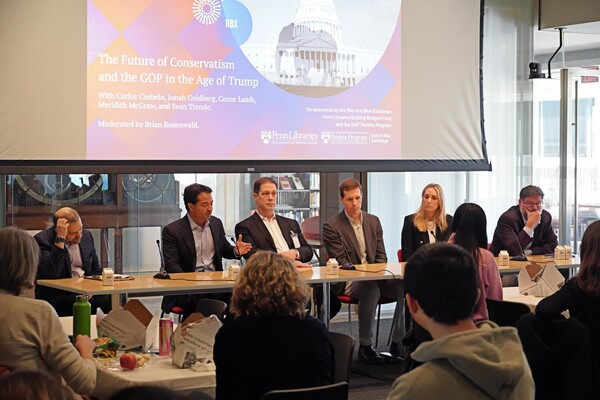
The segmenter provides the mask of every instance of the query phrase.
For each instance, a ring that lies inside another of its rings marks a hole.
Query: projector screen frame
[[[481,0],[479,12],[479,98],[481,142],[483,158],[476,160],[438,160],[426,159],[380,160],[376,159],[366,160],[336,159],[328,160],[199,160],[83,160],[37,159],[0,160],[0,174],[61,173],[138,173],[151,172],[156,173],[192,173],[196,172],[221,173],[282,172],[292,170],[300,172],[358,172],[362,171],[377,172],[453,171],[491,171],[492,167],[487,154],[484,123],[483,74],[482,64],[483,56],[483,37],[485,0]]]

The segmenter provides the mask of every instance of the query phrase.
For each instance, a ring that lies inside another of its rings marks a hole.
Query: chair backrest
[[[403,261],[402,258],[402,249],[399,249],[397,252],[397,254],[398,262],[402,262]]]
[[[506,301],[496,300],[486,298],[486,303],[489,315],[489,319],[500,326],[509,326],[516,327],[516,324],[520,317],[524,314],[532,312],[528,305],[522,303]]]
[[[304,220],[301,225],[301,230],[306,240],[313,240],[320,241],[320,216],[313,216],[315,217],[310,217]]]
[[[261,400],[348,400],[348,383],[344,382],[334,384],[316,387],[299,389],[277,390],[270,391],[264,394],[261,398]]]
[[[576,318],[549,320],[542,319],[533,314],[524,314],[517,323],[517,330],[535,382],[535,396],[536,400],[575,399],[598,399],[598,378],[600,374],[598,368],[598,357],[591,331],[589,326],[580,322]]]
[[[329,332],[330,339],[334,347],[335,355],[335,383],[344,382],[349,382],[350,366],[353,354],[355,343],[354,337],[342,333],[334,332]]]
[[[195,311],[201,313],[205,316],[215,315],[222,321],[224,317],[227,306],[225,302],[219,300],[213,299],[200,299],[197,303]]]

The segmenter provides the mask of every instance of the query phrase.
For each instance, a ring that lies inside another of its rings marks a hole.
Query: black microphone
[[[526,257],[523,249],[521,245],[520,244],[518,237],[512,229],[511,228],[511,232],[515,238],[519,247],[521,251],[521,254],[511,257],[510,260],[515,261],[528,261],[527,257]]]
[[[229,238],[234,245],[237,250],[239,255],[240,251],[237,245],[237,243],[234,237],[231,237]],[[240,253],[239,257],[240,261],[242,264],[243,267],[244,265],[244,258]]]
[[[323,264],[322,263],[321,259],[314,248],[311,245],[310,247],[313,253],[317,260],[319,266]]]
[[[160,240],[156,240],[156,242],[161,261],[161,265],[158,273],[156,273],[153,277],[156,279],[170,279],[170,275],[167,272],[165,268],[165,264],[163,255],[161,249],[160,244]]]
[[[239,255],[240,252],[238,246],[237,248],[237,243],[234,237],[230,237],[229,239],[230,239],[236,249],[237,249]],[[241,258],[241,255],[240,256]]]
[[[346,255],[347,262],[341,265],[340,264],[340,269],[345,270],[356,270],[356,267],[350,263],[350,257],[346,247],[341,237],[341,235],[338,235],[338,239],[341,244],[344,251],[345,257]]]

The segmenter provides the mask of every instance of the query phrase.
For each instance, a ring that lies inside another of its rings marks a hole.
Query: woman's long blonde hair
[[[431,188],[437,192],[438,202],[438,208],[433,220],[435,224],[441,231],[445,231],[448,227],[445,210],[443,191],[442,187],[439,184],[431,183],[424,187],[421,194],[421,204],[414,216],[414,224],[417,229],[422,232],[427,231],[427,219],[425,210],[423,206],[423,197],[426,191]]]
[[[259,251],[248,260],[246,266],[242,268],[239,279],[233,291],[230,308],[235,317],[245,316],[258,318],[271,317],[282,317],[287,316],[303,318],[306,312],[306,307],[309,297],[309,290],[308,286],[289,260],[273,252]]]

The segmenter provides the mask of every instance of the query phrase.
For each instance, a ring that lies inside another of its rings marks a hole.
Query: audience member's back
[[[596,221],[589,225],[584,233],[580,247],[581,264],[577,275],[565,283],[559,291],[541,301],[536,308],[536,315],[543,319],[563,319],[562,312],[568,309],[570,317],[574,317],[589,327],[592,335],[592,341],[596,343],[600,342],[600,221]],[[600,345],[597,344],[594,350],[600,363]]]
[[[215,338],[214,355],[217,382],[216,395],[217,400],[258,400],[268,390],[311,387],[333,383],[335,369],[333,348],[326,329],[322,322],[304,314],[309,292],[305,282],[291,263],[275,253],[257,252],[249,260],[242,272],[233,293],[231,307],[236,319],[223,325]]]
[[[477,269],[473,257],[457,246],[446,244],[425,245],[411,257],[405,268],[405,288],[407,304],[415,321],[431,333],[434,340],[423,343],[412,353],[412,357],[423,365],[396,379],[387,400],[404,399],[530,399],[534,399],[534,386],[529,366],[523,352],[516,330],[510,327],[499,328],[493,323],[485,321],[475,324],[472,319],[473,310],[478,296],[478,284]]]
[[[236,375],[235,382],[229,382],[235,386],[224,389],[218,388],[218,394],[223,392],[236,393],[240,396],[231,398],[257,399],[268,390],[290,388],[296,388],[326,385],[332,383],[333,371],[332,365],[333,353],[326,330],[319,321],[309,317],[301,319],[291,317],[271,318],[248,318],[242,317],[227,323],[218,333],[218,342],[227,346],[226,356],[217,361],[218,374],[224,373]]]

